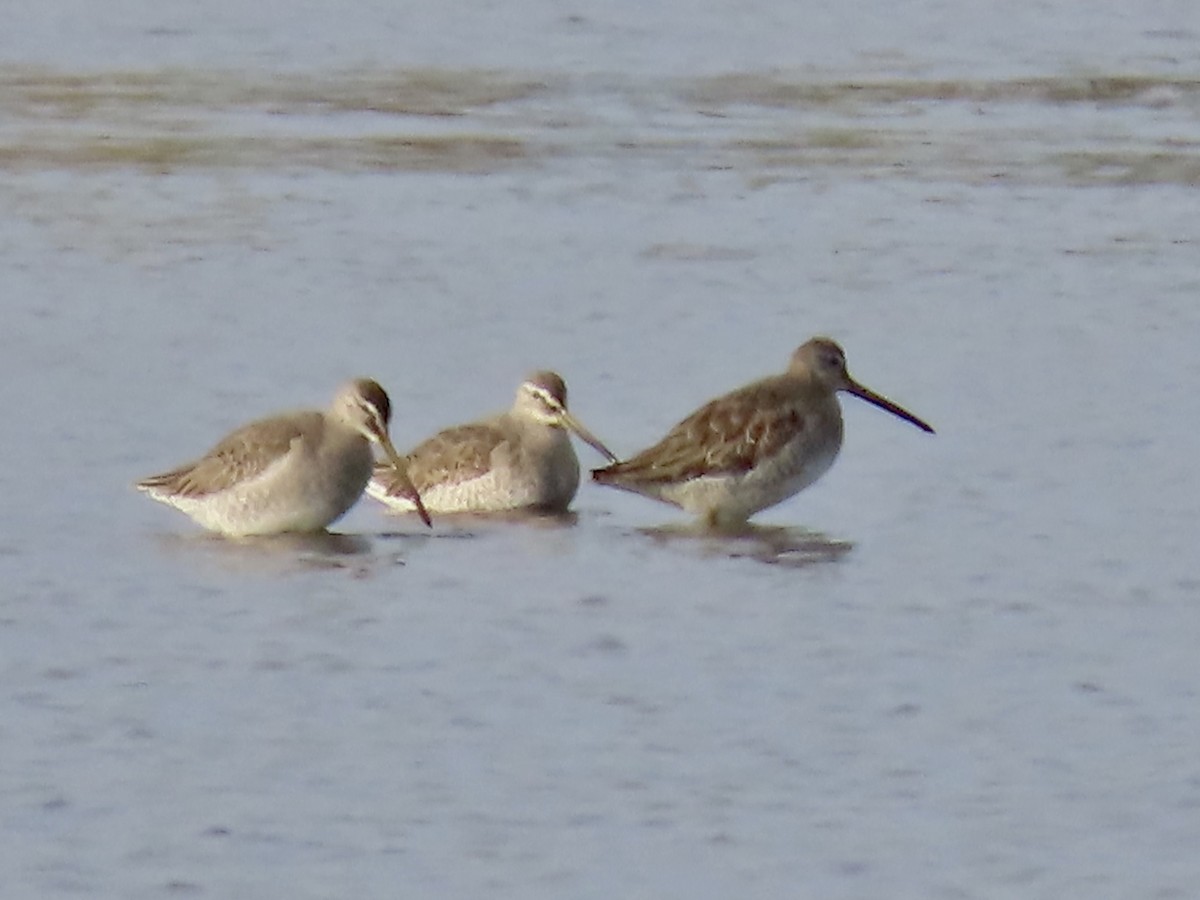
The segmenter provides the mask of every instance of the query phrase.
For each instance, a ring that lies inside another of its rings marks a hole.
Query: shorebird
[[[579,463],[568,434],[568,429],[613,462],[617,457],[567,410],[567,391],[563,378],[551,371],[537,371],[521,382],[511,409],[485,419],[448,428],[421,443],[406,458],[411,484],[407,484],[391,467],[377,466],[366,492],[398,512],[413,510],[413,485],[433,513],[528,511],[564,512],[576,494],[580,477]]]
[[[405,465],[390,441],[387,428],[391,413],[389,397],[377,382],[360,378],[341,387],[327,411],[306,411],[279,415],[254,421],[232,432],[199,459],[172,470],[137,482],[136,486],[156,500],[178,508],[206,529],[231,536],[241,536],[320,531],[344,514],[361,497],[374,465],[373,443],[379,445],[391,461],[397,480],[407,482]],[[416,509],[428,526],[429,518],[414,489]]]
[[[695,515],[708,527],[726,529],[742,527],[751,516],[788,498],[812,484],[832,466],[843,441],[843,423],[837,392],[846,391],[932,434],[934,428],[896,404],[858,383],[848,374],[843,349],[829,338],[815,337],[796,349],[784,373],[759,380],[708,402],[674,427],[661,441],[629,459],[592,472],[595,481],[673,504]]]

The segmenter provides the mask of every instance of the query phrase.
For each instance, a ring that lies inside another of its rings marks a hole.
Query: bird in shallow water
[[[551,371],[537,371],[526,378],[518,389],[511,409],[490,417],[445,429],[417,446],[406,458],[410,485],[392,467],[377,466],[366,492],[398,512],[412,511],[414,485],[428,509],[435,513],[533,511],[564,512],[576,494],[580,478],[579,462],[567,432],[572,432],[613,462],[617,458],[567,410],[567,389],[561,376]]]
[[[899,406],[855,381],[848,373],[843,349],[830,338],[814,337],[794,351],[786,372],[756,381],[706,403],[674,427],[661,441],[629,459],[592,471],[594,481],[678,506],[700,518],[710,528],[735,529],[743,526],[751,516],[790,497],[812,484],[832,466],[843,441],[843,422],[837,391],[848,392],[932,434],[934,428]]]
[[[158,501],[176,507],[205,528],[231,537],[320,531],[342,516],[361,497],[375,465],[373,445],[382,447],[399,482],[408,482],[404,464],[391,443],[387,430],[392,408],[387,394],[377,382],[360,378],[341,387],[327,411],[307,411],[283,414],[255,421],[232,432],[199,459],[137,483],[136,487]],[[427,526],[429,517],[414,489],[415,507]]]

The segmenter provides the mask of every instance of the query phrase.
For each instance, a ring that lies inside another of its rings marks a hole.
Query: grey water
[[[0,895],[7,897],[914,897],[1191,897],[1200,886],[1200,604],[1198,457],[1200,453],[1200,33],[1188,4],[962,4],[664,3],[588,7],[548,3],[48,3],[13,6],[0,36],[0,409],[6,418],[0,456]],[[838,338],[856,377],[934,424],[932,437],[847,397],[845,449],[829,475],[736,539],[688,534],[678,510],[585,483],[567,519],[418,525],[362,502],[326,538],[222,541],[133,491],[132,481],[198,454],[231,427],[273,410],[323,405],[343,378],[367,374],[391,391],[397,445],[506,406],[524,373],[549,366],[566,376],[572,409],[619,454],[643,448],[703,400],[783,367],[793,348],[814,333]]]

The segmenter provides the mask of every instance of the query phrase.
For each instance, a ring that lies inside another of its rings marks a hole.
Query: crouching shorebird
[[[812,484],[832,466],[843,441],[843,421],[836,393],[844,390],[932,434],[934,428],[896,404],[858,383],[848,373],[843,349],[829,338],[815,337],[794,351],[786,372],[751,383],[707,403],[675,426],[661,441],[629,459],[592,472],[595,481],[672,504],[700,517],[707,527],[726,529],[741,527],[753,515],[788,498]]]
[[[579,462],[567,432],[571,431],[614,463],[617,458],[567,410],[567,390],[563,379],[552,371],[537,371],[523,381],[509,410],[482,420],[445,429],[417,446],[406,458],[411,484],[392,467],[377,466],[366,492],[398,512],[413,511],[413,486],[433,513],[531,511],[564,512],[576,494],[580,477]]]
[[[144,479],[135,486],[157,500],[177,508],[207,529],[231,536],[243,536],[320,531],[346,513],[362,494],[374,467],[373,443],[382,447],[399,482],[409,483],[404,464],[389,439],[388,428],[391,412],[389,397],[377,382],[360,378],[341,387],[327,411],[304,411],[260,419],[233,431],[199,459],[165,473]],[[427,526],[430,520],[414,489],[415,508]]]

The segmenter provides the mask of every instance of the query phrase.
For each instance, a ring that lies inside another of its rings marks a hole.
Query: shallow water
[[[431,5],[341,4],[337,15],[276,4],[106,5],[40,3],[0,37],[0,258],[5,274],[0,403],[11,421],[0,454],[0,661],[0,870],[5,896],[395,896],[482,897],[1186,897],[1200,878],[1197,521],[1198,444],[1200,44],[1183,5],[1136,12],[1104,4],[1084,18],[1054,5],[924,4],[900,21],[887,9],[846,22],[800,4],[629,6],[572,12],[552,3],[462,6],[451,24]],[[857,377],[934,424],[932,438],[848,397],[844,453],[826,478],[734,539],[692,535],[674,509],[586,483],[566,520],[440,522],[431,532],[362,503],[325,539],[229,542],[133,492],[134,479],[191,457],[239,422],[281,408],[322,405],[344,377],[369,374],[391,391],[397,445],[505,406],[526,371],[553,366],[568,379],[572,410],[619,454],[642,448],[704,399],[782,367],[795,346],[815,332],[839,338]]]

